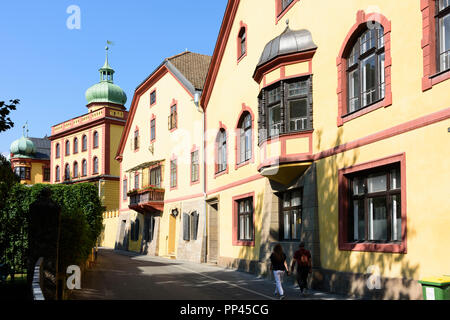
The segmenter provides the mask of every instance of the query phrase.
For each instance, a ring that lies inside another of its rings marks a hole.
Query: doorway
[[[219,226],[218,205],[218,201],[213,203],[209,203],[208,208],[208,223],[207,228],[208,226],[207,241],[207,262],[216,264],[218,263],[219,249]]]
[[[169,226],[168,245],[168,255],[175,255],[175,248],[176,228],[176,217],[172,214],[170,214],[169,217]]]

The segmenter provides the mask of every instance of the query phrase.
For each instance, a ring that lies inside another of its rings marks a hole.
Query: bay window
[[[276,83],[262,90],[259,96],[259,144],[268,138],[280,135],[311,130],[313,129],[312,112],[312,81],[310,76],[305,77],[283,80]]]

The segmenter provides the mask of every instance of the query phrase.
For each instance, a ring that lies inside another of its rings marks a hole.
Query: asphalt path
[[[129,252],[100,248],[98,254],[97,260],[94,266],[86,270],[81,279],[81,290],[74,290],[71,300],[278,300],[278,297],[274,296],[275,285],[273,280],[257,277],[251,274],[207,264],[201,264],[178,260],[174,260],[158,257],[137,255]],[[302,295],[296,285],[286,282],[283,286],[287,296],[286,300],[339,300],[346,299],[346,297],[314,291],[310,291],[306,296]]]

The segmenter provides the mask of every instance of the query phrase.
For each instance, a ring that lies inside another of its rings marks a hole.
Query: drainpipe
[[[194,95],[194,104],[196,105],[197,111],[202,114],[202,144],[201,148],[202,152],[203,174],[202,184],[203,186],[203,194],[204,202],[203,200],[204,210],[204,223],[203,238],[203,242],[205,246],[205,250],[203,260],[205,264],[207,261],[207,205],[206,201],[207,197],[206,188],[206,158],[205,141],[206,143],[205,136],[205,113],[200,104],[200,100],[201,92],[197,91]]]

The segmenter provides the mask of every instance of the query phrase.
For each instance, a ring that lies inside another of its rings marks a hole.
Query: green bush
[[[78,265],[86,261],[102,230],[102,215],[103,211],[96,186],[90,184],[64,185],[47,185],[39,184],[29,187],[16,183],[10,188],[0,188],[0,197],[4,196],[5,202],[0,207],[0,248],[4,261],[17,270],[26,268],[28,256],[33,257],[33,253],[28,252],[28,227],[30,220],[30,210],[33,204],[39,201],[53,202],[60,211],[59,267],[62,272],[69,265],[74,264]],[[48,257],[54,256],[54,252],[48,252]],[[52,250],[53,246],[49,243],[48,250]],[[50,195],[50,199],[45,198],[46,193]],[[57,227],[48,225],[48,229]],[[39,241],[39,239],[30,239],[30,241]],[[42,244],[39,248],[46,248]],[[42,209],[44,215],[46,210]]]

